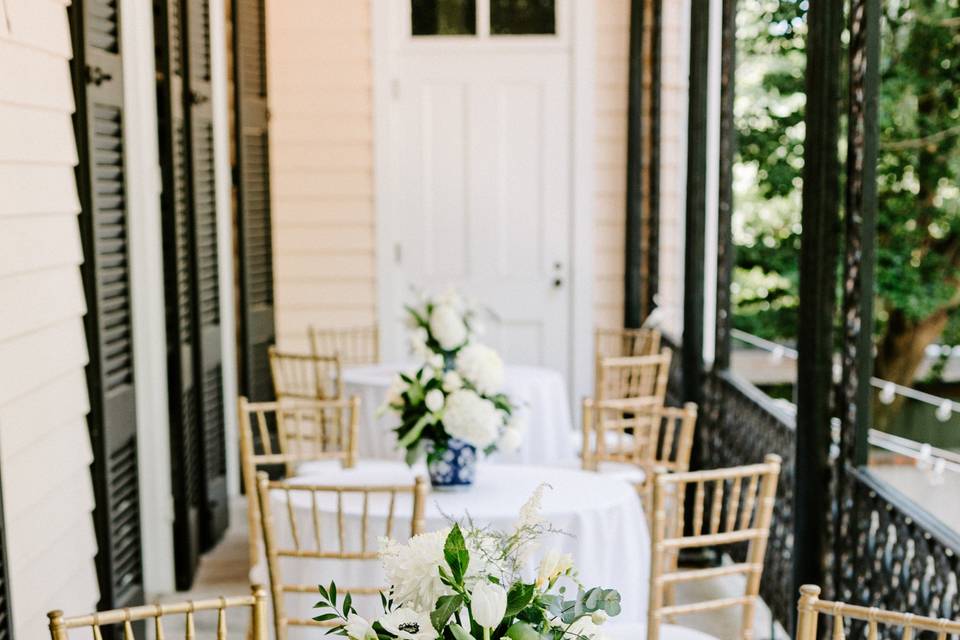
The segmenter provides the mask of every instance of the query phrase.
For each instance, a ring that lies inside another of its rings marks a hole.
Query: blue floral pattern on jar
[[[475,477],[477,456],[475,447],[452,437],[448,442],[445,450],[439,453],[431,451],[427,454],[428,470],[432,486],[438,490],[450,490],[463,489],[472,485]]]

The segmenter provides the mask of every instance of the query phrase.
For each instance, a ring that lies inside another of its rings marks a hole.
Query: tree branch
[[[960,125],[956,125],[946,129],[924,136],[918,138],[881,142],[881,148],[884,150],[905,150],[923,148],[931,144],[934,144],[949,138],[960,134]]]

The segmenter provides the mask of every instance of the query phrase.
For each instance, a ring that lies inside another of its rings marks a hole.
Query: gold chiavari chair
[[[757,600],[781,463],[780,457],[770,453],[762,464],[704,471],[659,474],[654,478],[650,598],[648,614],[648,640],[657,640],[662,636],[668,638],[679,630],[663,623],[677,616],[711,611],[738,606],[742,607],[741,638],[745,640],[752,638],[753,616]],[[671,604],[673,585],[742,574],[746,580],[743,595],[686,604]],[[723,547],[747,543],[746,561],[708,569],[677,569],[677,558],[682,548]],[[688,488],[692,490],[691,532],[684,531],[684,501]]]
[[[796,640],[815,640],[826,635],[818,633],[819,618],[822,614],[832,617],[832,640],[846,640],[846,622],[865,624],[867,640],[877,640],[881,635],[878,629],[879,625],[898,627],[902,630],[900,637],[904,640],[910,640],[916,636],[918,631],[935,633],[938,640],[960,636],[960,620],[940,619],[849,604],[819,599],[820,587],[813,585],[802,585],[799,596]]]
[[[250,609],[250,626],[244,637],[250,640],[267,640],[265,601],[266,592],[262,586],[254,585],[250,596],[225,597],[168,604],[148,605],[100,612],[74,617],[64,617],[63,612],[58,610],[48,613],[51,640],[67,640],[69,629],[90,628],[93,639],[100,640],[104,637],[103,626],[123,625],[123,640],[135,640],[133,623],[153,619],[154,638],[164,640],[163,617],[183,614],[187,639],[196,638],[195,613],[207,611],[217,611],[216,640],[226,640],[230,637],[241,638],[241,633],[228,637],[227,618],[227,609],[246,607]]]
[[[606,407],[598,406],[590,399],[585,399],[583,404],[582,465],[584,469],[616,474],[637,485],[646,513],[650,514],[653,480],[657,473],[688,471],[697,414],[697,404],[688,402],[682,408],[659,406],[641,406],[634,410],[627,406]]]
[[[625,403],[633,407],[644,404],[655,406],[662,406],[665,400],[671,359],[671,351],[665,348],[657,355],[601,358],[597,363],[595,401],[600,406],[614,406]]]
[[[289,398],[302,399],[334,399],[343,397],[342,366],[338,355],[323,355],[301,354],[281,352],[272,346],[268,350],[275,395],[279,399]]]
[[[425,507],[427,484],[423,477],[417,477],[411,485],[373,485],[339,486],[293,483],[286,481],[271,481],[265,472],[257,472],[257,492],[260,508],[260,517],[269,574],[276,640],[286,640],[288,627],[331,626],[336,622],[318,622],[313,620],[286,616],[286,594],[317,593],[317,583],[304,584],[288,583],[284,581],[280,564],[282,558],[309,560],[377,561],[379,557],[376,545],[369,545],[371,499],[386,501],[384,535],[391,538],[396,520],[395,513],[399,495],[409,495],[413,498],[409,532],[412,537],[425,529]],[[359,539],[350,540],[345,521],[345,501],[354,495],[361,503]],[[271,502],[271,492],[283,493],[290,544],[280,540]],[[359,595],[375,595],[387,589],[385,585],[338,586],[338,592]],[[308,504],[310,515],[307,525],[298,521],[293,500],[298,494],[302,496],[302,504]],[[323,525],[330,517],[335,518],[335,534],[332,541]],[[335,507],[322,514],[323,504]]]
[[[608,357],[622,357],[655,355],[661,350],[661,334],[658,330],[645,328],[635,329],[610,329],[596,328],[595,333],[595,354],[598,359]]]
[[[260,529],[258,505],[254,489],[257,471],[266,466],[282,464],[287,475],[295,474],[298,466],[304,463],[338,460],[347,468],[355,466],[357,457],[360,404],[359,398],[325,400],[296,400],[253,403],[240,396],[238,404],[242,478],[247,489],[250,563],[253,567],[258,560],[258,533]]]
[[[320,329],[310,326],[308,330],[312,353],[316,355],[336,355],[340,357],[342,363],[347,365],[362,364],[374,364],[380,362],[379,349],[379,331],[377,326],[366,326],[331,329]]]

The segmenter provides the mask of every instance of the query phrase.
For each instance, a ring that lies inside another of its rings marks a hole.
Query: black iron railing
[[[700,423],[703,468],[729,467],[762,462],[766,454],[773,453],[780,455],[783,461],[761,587],[761,594],[776,619],[788,629],[796,606],[796,596],[792,585],[794,512],[793,514],[795,430],[793,417],[768,396],[751,384],[727,370],[713,375],[708,384],[706,419]]]

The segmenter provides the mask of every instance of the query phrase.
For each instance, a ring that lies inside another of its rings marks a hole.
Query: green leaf
[[[448,627],[456,640],[474,640],[471,636],[460,624],[456,623],[452,623]]]
[[[342,607],[342,611],[345,618],[351,613],[352,607],[352,597],[350,593],[347,593],[344,598]]]
[[[323,622],[335,619],[342,619],[340,615],[336,613],[325,613],[327,614],[322,614],[314,617],[313,619],[314,621]]]
[[[514,616],[529,605],[533,598],[535,590],[534,584],[526,584],[519,582],[512,585],[508,591],[507,596],[507,604],[505,617],[509,618]]]
[[[446,596],[442,596],[437,600],[435,609],[430,615],[431,621],[434,627],[438,632],[442,632],[451,616],[462,608],[464,603],[463,598],[459,595],[450,595]]]
[[[451,570],[453,578],[458,585],[462,585],[464,576],[465,576],[469,562],[469,553],[466,547],[464,538],[458,524],[454,524],[445,542],[444,549],[444,556],[447,563]]]
[[[431,414],[425,413],[414,425],[398,442],[398,446],[401,448],[407,448],[417,440],[426,426],[431,422],[433,418]]]
[[[324,587],[323,585],[318,585],[318,589],[320,594],[325,601],[329,602],[329,596],[327,591]]]
[[[541,640],[541,634],[529,624],[524,622],[516,622],[509,628],[507,630],[505,635],[512,640]]]
[[[337,590],[335,582],[331,581],[329,588],[330,599],[331,605],[332,603],[334,609],[336,609],[337,597]]]

